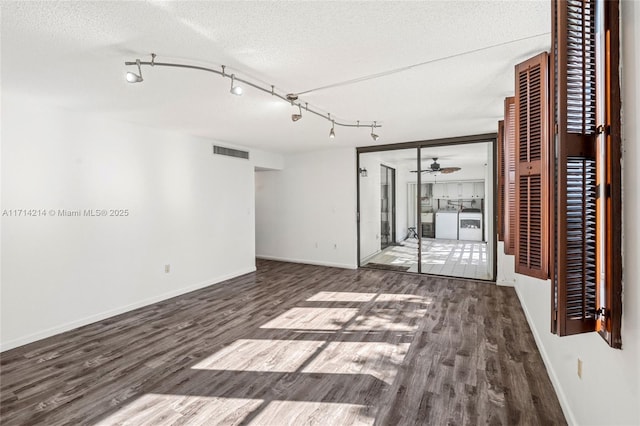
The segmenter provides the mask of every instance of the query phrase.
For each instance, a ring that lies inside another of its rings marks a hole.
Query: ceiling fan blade
[[[445,174],[449,174],[461,170],[461,168],[459,167],[447,167],[445,168],[441,168],[439,171],[440,173]]]

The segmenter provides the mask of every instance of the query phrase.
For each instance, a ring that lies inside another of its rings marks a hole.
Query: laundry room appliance
[[[458,211],[440,211],[436,212],[435,225],[435,239],[443,239],[458,240]]]
[[[478,241],[483,241],[483,216],[480,209],[463,209],[458,216],[458,236],[459,240]]]

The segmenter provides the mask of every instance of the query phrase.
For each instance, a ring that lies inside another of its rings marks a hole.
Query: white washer
[[[458,212],[456,211],[453,212],[449,211],[444,211],[440,212],[436,212],[435,223],[435,239],[443,239],[458,240]]]
[[[483,218],[482,213],[470,212],[461,212],[458,217],[459,225],[459,240],[479,241],[483,241]]]

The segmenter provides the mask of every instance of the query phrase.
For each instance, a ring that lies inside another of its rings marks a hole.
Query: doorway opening
[[[358,168],[364,167],[371,171],[367,176],[358,175],[358,252],[359,266],[408,272],[450,276],[493,281],[496,274],[495,199],[495,134],[476,137],[362,148],[358,148]]]

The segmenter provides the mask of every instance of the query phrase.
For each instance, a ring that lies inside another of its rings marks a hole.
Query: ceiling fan
[[[449,174],[461,170],[461,168],[459,167],[449,167],[441,168],[440,164],[437,161],[438,157],[434,157],[433,159],[434,161],[429,167],[428,169],[421,170],[422,173],[428,172],[429,173],[434,173],[438,172],[444,174]],[[410,172],[417,173],[417,170],[413,170]]]

